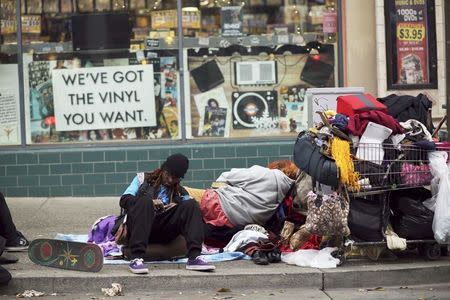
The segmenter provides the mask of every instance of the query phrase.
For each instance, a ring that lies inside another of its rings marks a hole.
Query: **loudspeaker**
[[[324,62],[314,56],[309,56],[307,60],[301,73],[300,79],[305,82],[318,87],[323,87],[327,86],[327,83],[330,78],[331,74],[333,73],[334,69],[333,65]]]
[[[190,71],[191,74],[197,86],[201,92],[205,92],[212,89],[216,87],[224,82],[224,78],[222,73],[219,68],[215,60],[212,60]]]

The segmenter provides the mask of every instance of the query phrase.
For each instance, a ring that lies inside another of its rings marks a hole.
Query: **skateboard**
[[[70,270],[90,272],[97,272],[101,270],[103,266],[103,253],[101,249],[98,245],[87,243],[61,240],[51,239],[35,239],[30,244],[28,251],[28,255],[31,261],[39,265]]]

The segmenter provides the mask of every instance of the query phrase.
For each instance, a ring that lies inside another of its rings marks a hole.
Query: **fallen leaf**
[[[232,291],[228,288],[221,288],[216,291],[220,293],[230,292]]]
[[[123,296],[122,288],[121,284],[117,283],[112,283],[111,286],[111,288],[102,288],[101,291],[103,292],[105,296],[111,297],[118,296]]]
[[[368,291],[384,291],[386,290],[382,287],[377,287],[375,288],[371,288],[365,289]]]
[[[25,291],[16,295],[16,298],[22,298],[37,297],[41,297],[45,295],[43,292],[41,292],[34,290],[25,290]]]

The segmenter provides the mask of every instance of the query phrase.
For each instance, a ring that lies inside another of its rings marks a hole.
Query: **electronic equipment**
[[[71,20],[73,51],[90,50],[115,49],[128,49],[130,46],[131,30],[131,26],[128,13],[96,13],[92,14],[83,14],[73,15]]]
[[[326,87],[331,75],[334,71],[333,65],[327,63],[320,60],[320,56],[316,55],[310,55],[305,63],[304,67],[301,73],[300,79],[305,82],[318,87]]]
[[[276,61],[243,61],[239,62],[235,62],[235,85],[272,85],[277,83],[277,74]]]
[[[278,117],[277,93],[274,91],[254,91],[250,92],[232,92],[233,109],[232,113],[233,119],[233,129],[244,129],[255,128],[255,126],[253,118],[260,118],[265,117],[269,118]]]
[[[224,78],[222,73],[219,68],[215,60],[212,60],[206,63],[205,63],[198,67],[191,70],[190,73],[196,83],[197,86],[201,92],[205,92],[212,89],[216,87],[224,82]]]

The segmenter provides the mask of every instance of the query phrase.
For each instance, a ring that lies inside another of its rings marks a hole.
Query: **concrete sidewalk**
[[[130,273],[125,265],[107,265],[98,273],[87,273],[47,268],[36,265],[29,261],[26,253],[19,253],[20,263],[4,266],[13,274],[13,280],[7,288],[0,288],[0,294],[14,294],[30,288],[47,293],[66,293],[97,292],[103,287],[109,287],[112,282],[121,283],[125,289],[137,292],[148,290],[168,290],[217,289],[222,288],[239,289],[302,288],[325,289],[363,287],[394,286],[446,283],[450,282],[450,257],[444,257],[437,261],[431,262],[424,261],[421,257],[411,254],[405,254],[396,261],[373,262],[366,260],[351,260],[336,269],[318,269],[293,266],[282,263],[265,266],[258,266],[249,261],[238,261],[218,263],[215,273],[202,273],[184,270],[184,265],[168,264],[150,264],[150,275],[138,276]],[[57,233],[86,234],[95,220],[101,216],[119,213],[118,198],[11,198],[7,200],[17,227],[30,239],[45,237],[53,238]]]

